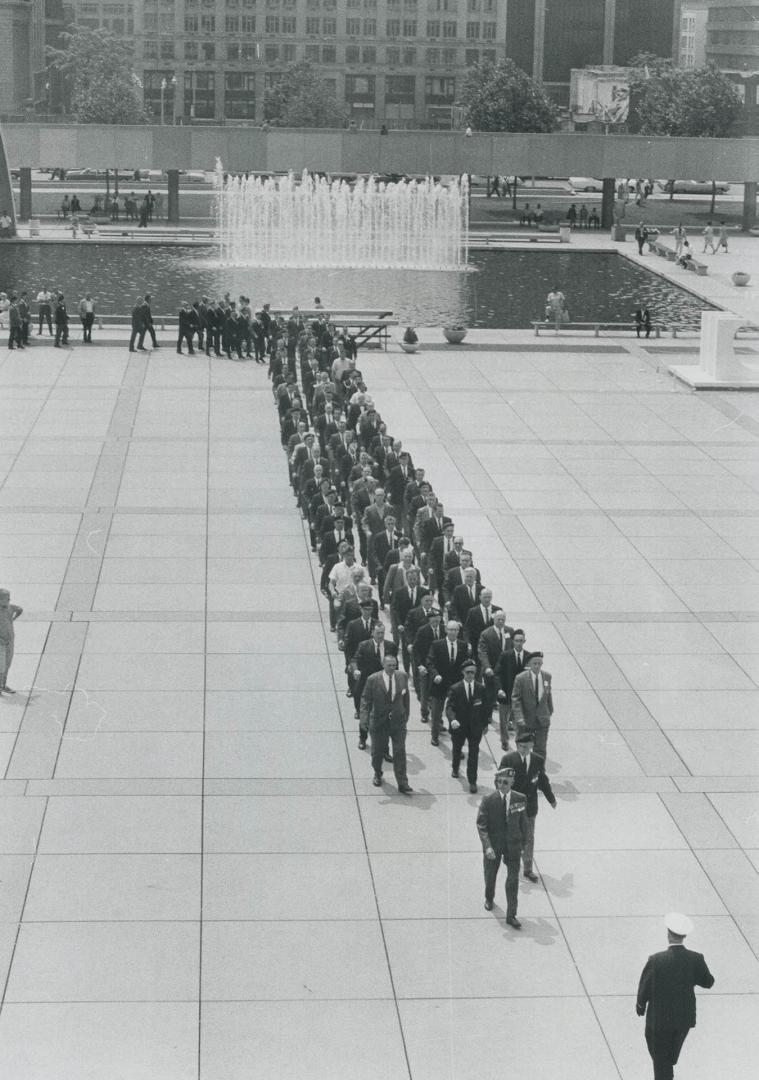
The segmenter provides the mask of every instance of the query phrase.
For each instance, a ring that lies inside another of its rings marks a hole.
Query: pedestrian
[[[148,206],[146,196],[140,206],[138,228],[147,228],[148,218]]]
[[[11,238],[12,232],[12,219],[6,210],[3,210],[0,214],[0,238],[5,239]]]
[[[70,207],[72,214],[77,214],[81,213],[82,209],[80,201],[75,193],[71,199]]]
[[[92,343],[92,327],[94,323],[95,313],[95,309],[94,302],[89,291],[80,301],[78,307],[78,311],[83,330],[83,342],[88,343]]]
[[[566,308],[566,299],[563,293],[559,290],[556,285],[547,296],[546,305],[546,317],[548,321],[553,321],[557,330],[562,322],[568,322],[568,314]]]
[[[681,255],[676,261],[683,269],[688,269],[689,265],[693,258],[691,249],[688,240],[683,240]]]
[[[643,221],[640,221],[635,230],[634,236],[638,245],[638,249],[640,256],[644,253],[643,248],[648,236],[648,230]]]
[[[575,204],[573,202],[567,212],[566,218],[569,223],[572,230],[576,229],[577,219],[577,209]]]
[[[595,207],[593,207],[590,213],[588,220],[588,227],[596,229],[600,228],[600,219],[597,211]]]
[[[159,347],[156,336],[151,306],[152,300],[151,294],[145,294],[142,303],[144,318],[145,330],[150,335],[153,349],[158,349]]]
[[[533,216],[529,203],[525,203],[524,207],[520,216],[520,225],[525,225],[529,226],[531,224]]]
[[[527,834],[525,796],[513,790],[515,771],[511,766],[498,770],[495,776],[496,790],[484,796],[480,804],[477,817],[477,829],[483,849],[483,866],[485,885],[485,910],[493,910],[496,881],[501,861],[507,866],[507,876],[505,886],[507,909],[506,922],[515,929],[522,928],[517,916],[520,861]]]
[[[30,310],[28,293],[25,291],[20,294],[18,305],[20,323],[21,343],[25,348],[29,343]]]
[[[70,211],[70,201],[68,195],[64,195],[59,212],[61,217],[65,220],[67,219]]]
[[[15,295],[11,295],[8,311],[9,325],[8,349],[11,350],[15,347],[21,349],[25,348],[22,337],[21,320],[18,305],[18,300]]]
[[[186,341],[189,355],[194,355],[193,341],[193,337],[197,330],[196,320],[197,316],[189,302],[183,299],[178,315],[178,334],[176,350],[178,354],[183,354],[182,343]]]
[[[464,744],[467,743],[466,771],[470,794],[477,794],[478,766],[480,743],[488,724],[487,698],[484,684],[475,679],[477,664],[473,658],[468,658],[461,666],[462,679],[450,687],[445,704],[445,713],[448,720],[452,751],[452,777],[458,779]]]
[[[711,989],[715,981],[706,964],[703,955],[685,948],[684,939],[694,929],[690,919],[680,913],[668,913],[664,920],[667,931],[668,949],[650,955],[640,977],[636,1005],[637,1015],[646,1017],[645,1030],[646,1043],[653,1063],[654,1080],[673,1080],[674,1068],[689,1030],[696,1025],[696,1002],[694,986]]]
[[[535,749],[543,758],[547,758],[547,738],[553,712],[553,706],[550,674],[542,670],[543,656],[542,651],[533,651],[525,670],[515,678],[512,693],[512,707],[517,737],[523,728],[532,731],[535,737]]]
[[[129,345],[129,352],[135,351],[135,341],[137,341],[136,351],[147,351],[144,347],[144,340],[146,332],[145,311],[143,297],[138,297],[132,310],[131,315],[131,333]]]
[[[580,229],[587,228],[588,226],[588,212],[587,208],[585,204],[581,204],[579,212],[579,225]]]
[[[43,285],[36,298],[38,306],[38,332],[37,336],[41,336],[43,329],[43,322],[46,322],[50,336],[53,336],[52,321],[52,310],[53,294]]]
[[[431,708],[431,745],[438,746],[441,732],[444,704],[451,686],[456,682],[464,661],[468,657],[469,649],[467,644],[459,638],[460,624],[454,620],[449,620],[446,625],[446,636],[431,642],[425,666],[429,675],[430,685],[429,701]]]
[[[514,787],[526,796],[526,837],[522,851],[523,869],[524,876],[534,884],[540,880],[533,868],[535,828],[538,809],[538,790],[540,790],[553,809],[558,805],[545,770],[545,762],[541,755],[534,753],[534,737],[531,731],[523,730],[517,737],[516,750],[506,753],[501,760],[499,768],[512,767],[515,771]]]
[[[723,221],[720,222],[717,247],[717,254],[722,249],[724,249],[725,253],[728,253],[728,237],[726,223]]]
[[[56,329],[54,346],[57,347],[68,344],[68,324],[69,318],[63,293],[58,293],[54,314],[54,320]]]
[[[363,728],[368,729],[371,740],[371,758],[373,770],[373,786],[382,787],[382,764],[386,759],[392,762],[399,793],[409,795],[414,792],[408,782],[405,744],[410,704],[407,674],[397,670],[397,655],[385,651],[382,663],[382,670],[371,674],[367,679],[361,696],[360,715]],[[392,746],[392,756],[388,752],[390,742]]]
[[[21,607],[10,603],[10,592],[6,589],[0,589],[0,693],[14,694],[15,690],[7,685],[7,677],[13,657],[15,634],[14,623],[24,611]]]
[[[713,226],[710,220],[703,230],[702,235],[704,239],[703,253],[707,253],[707,247],[711,253],[716,253],[716,251]]]
[[[157,218],[163,218],[163,193],[159,191],[154,194],[153,215]]]
[[[641,335],[641,331],[645,331],[645,337],[649,339],[652,327],[651,316],[649,308],[642,301],[635,310],[634,315],[636,335],[639,339]]]
[[[540,228],[543,223],[544,219],[544,212],[540,203],[539,202],[536,206],[533,216],[533,220],[534,220],[537,227]]]
[[[675,238],[675,258],[677,259],[682,253],[684,243],[687,237],[687,233],[681,222],[674,228],[671,233]]]
[[[147,208],[147,220],[152,222],[155,205],[155,197],[150,189],[149,189],[145,197],[145,201]]]

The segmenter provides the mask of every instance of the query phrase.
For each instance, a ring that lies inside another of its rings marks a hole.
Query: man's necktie
[[[538,678],[539,677],[535,676],[534,682],[534,686],[535,700],[537,704],[539,701],[539,697]]]
[[[470,598],[472,602],[473,604],[475,599],[474,592],[474,588],[470,586],[469,591]]]
[[[453,643],[449,643],[449,648],[450,658],[452,662],[455,660],[454,647]]]
[[[389,677],[389,681],[388,694],[392,702],[393,694],[393,677],[391,673]]]
[[[467,697],[469,701],[470,703],[472,699],[472,688],[471,683],[466,683],[467,693]]]
[[[501,652],[503,652],[505,647],[505,639],[502,630],[499,634],[500,640],[500,648]]]

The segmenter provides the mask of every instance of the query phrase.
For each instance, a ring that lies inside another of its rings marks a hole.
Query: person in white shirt
[[[78,307],[78,311],[83,330],[83,341],[86,343],[92,343],[92,327],[94,323],[95,313],[95,305],[90,293],[86,293],[84,297],[80,300]]]
[[[47,323],[49,335],[53,337],[52,316],[52,305],[54,298],[54,294],[48,290],[44,285],[35,299],[38,305],[38,332],[37,336],[41,336],[43,329],[43,322]]]

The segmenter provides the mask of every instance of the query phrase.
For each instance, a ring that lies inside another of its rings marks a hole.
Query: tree
[[[143,102],[141,85],[133,69],[131,52],[123,42],[108,30],[74,25],[60,35],[65,45],[60,49],[47,49],[51,65],[63,74],[71,88],[71,110],[78,123],[135,124],[148,122],[149,116]]]
[[[319,76],[309,61],[301,61],[290,66],[265,94],[264,111],[266,119],[280,126],[291,127],[343,127],[347,114],[340,108],[331,85]]]
[[[461,90],[459,104],[464,110],[465,122],[474,129],[481,131],[548,132],[556,129],[558,110],[541,86],[534,81],[511,60],[479,63],[472,66]]]
[[[720,138],[729,136],[741,112],[741,103],[735,84],[712,64],[699,68],[687,69],[676,67],[671,61],[648,54],[639,54],[630,63],[632,69],[630,86],[632,126],[639,134]]]

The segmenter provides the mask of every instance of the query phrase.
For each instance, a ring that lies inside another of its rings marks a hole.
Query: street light
[[[164,98],[165,92],[168,86],[172,86],[172,90],[176,85],[176,76],[172,74],[170,80],[167,80],[165,76],[161,78],[160,89],[160,100],[161,122],[162,126],[165,122],[164,109]]]

